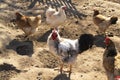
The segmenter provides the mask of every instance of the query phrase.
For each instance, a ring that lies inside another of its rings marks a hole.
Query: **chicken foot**
[[[63,62],[60,66],[60,72],[62,75],[63,71],[63,67],[64,65]]]
[[[69,78],[72,72],[72,64],[69,65],[70,68],[69,73]]]

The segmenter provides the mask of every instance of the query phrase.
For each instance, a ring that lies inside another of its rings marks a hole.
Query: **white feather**
[[[51,37],[52,33],[49,35],[48,40],[47,42],[49,47],[49,51],[53,53],[54,55],[58,57],[64,62],[66,62],[66,61],[63,60],[65,59],[69,59],[67,61],[67,63],[71,63],[74,62],[77,56],[78,51],[79,53],[78,48],[79,44],[78,43],[78,39],[74,40],[69,39],[61,38],[60,37],[57,31],[58,37],[56,40],[53,40]],[[69,53],[73,56],[69,56],[68,52],[71,52]]]
[[[64,23],[65,19],[66,21],[66,16],[65,11],[61,8],[60,7],[59,11],[54,10],[56,9],[49,8],[46,12],[46,19],[47,23],[54,27],[58,26],[63,23]]]

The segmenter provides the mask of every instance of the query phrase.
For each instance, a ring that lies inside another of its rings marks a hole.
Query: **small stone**
[[[91,24],[88,24],[88,26],[91,26]]]
[[[97,78],[97,76],[93,76],[96,78]]]
[[[78,34],[75,35],[78,36]]]
[[[77,24],[80,22],[78,20],[74,22]]]
[[[83,77],[83,75],[80,76]]]
[[[112,11],[115,11],[113,8]]]
[[[86,5],[83,5],[83,7],[86,7]]]
[[[43,74],[41,73],[40,71],[38,74],[39,76]]]
[[[37,64],[35,67],[39,68],[39,66]]]

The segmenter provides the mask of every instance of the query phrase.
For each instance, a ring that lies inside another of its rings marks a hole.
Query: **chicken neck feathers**
[[[114,72],[114,62],[115,64],[114,60],[115,62],[115,57],[117,54],[116,47],[115,49],[115,45],[110,39],[110,44],[107,46],[106,47],[105,51],[103,55],[103,65],[106,71],[108,71],[112,73]]]
[[[107,45],[104,53],[106,57],[115,57],[117,55],[117,51],[115,47],[115,45],[110,39],[110,43],[108,46]]]

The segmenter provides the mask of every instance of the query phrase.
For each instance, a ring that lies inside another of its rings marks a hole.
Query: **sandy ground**
[[[120,1],[118,0],[73,0],[72,4],[69,3],[64,0],[57,0],[49,1],[44,3],[44,5],[41,1],[39,6],[39,2],[36,2],[36,0],[31,0],[34,2],[30,2],[30,0],[0,0],[0,80],[107,80],[106,77],[105,71],[102,65],[102,58],[104,50],[103,36],[98,36],[96,32],[98,28],[95,26],[92,20],[93,10],[94,8],[99,9],[101,13],[107,16],[116,16],[120,19]],[[95,46],[91,49],[84,52],[78,56],[76,61],[73,66],[73,70],[70,78],[67,73],[60,74],[58,71],[54,70],[55,68],[59,68],[59,63],[56,57],[53,56],[48,50],[48,46],[46,45],[46,41],[48,36],[51,31],[51,27],[45,22],[45,14],[44,16],[45,10],[46,10],[45,5],[50,6],[54,6],[52,7],[57,8],[63,4],[67,6],[66,15],[67,13],[67,19],[64,24],[60,27],[60,32],[62,36],[62,37],[74,39],[78,38],[80,34],[85,33],[90,33],[94,35],[95,35]],[[24,35],[23,31],[17,28],[15,24],[10,21],[15,18],[15,12],[21,12],[27,15],[31,15],[35,16],[39,14],[43,15],[42,16],[42,23],[39,27],[39,31],[36,32],[34,37],[31,37],[32,41],[25,41],[18,37],[20,35]],[[118,20],[117,24],[112,26],[106,31],[111,32],[114,34],[114,35],[113,39],[117,47],[118,51],[120,51],[120,43],[119,45],[120,39],[120,21]]]

